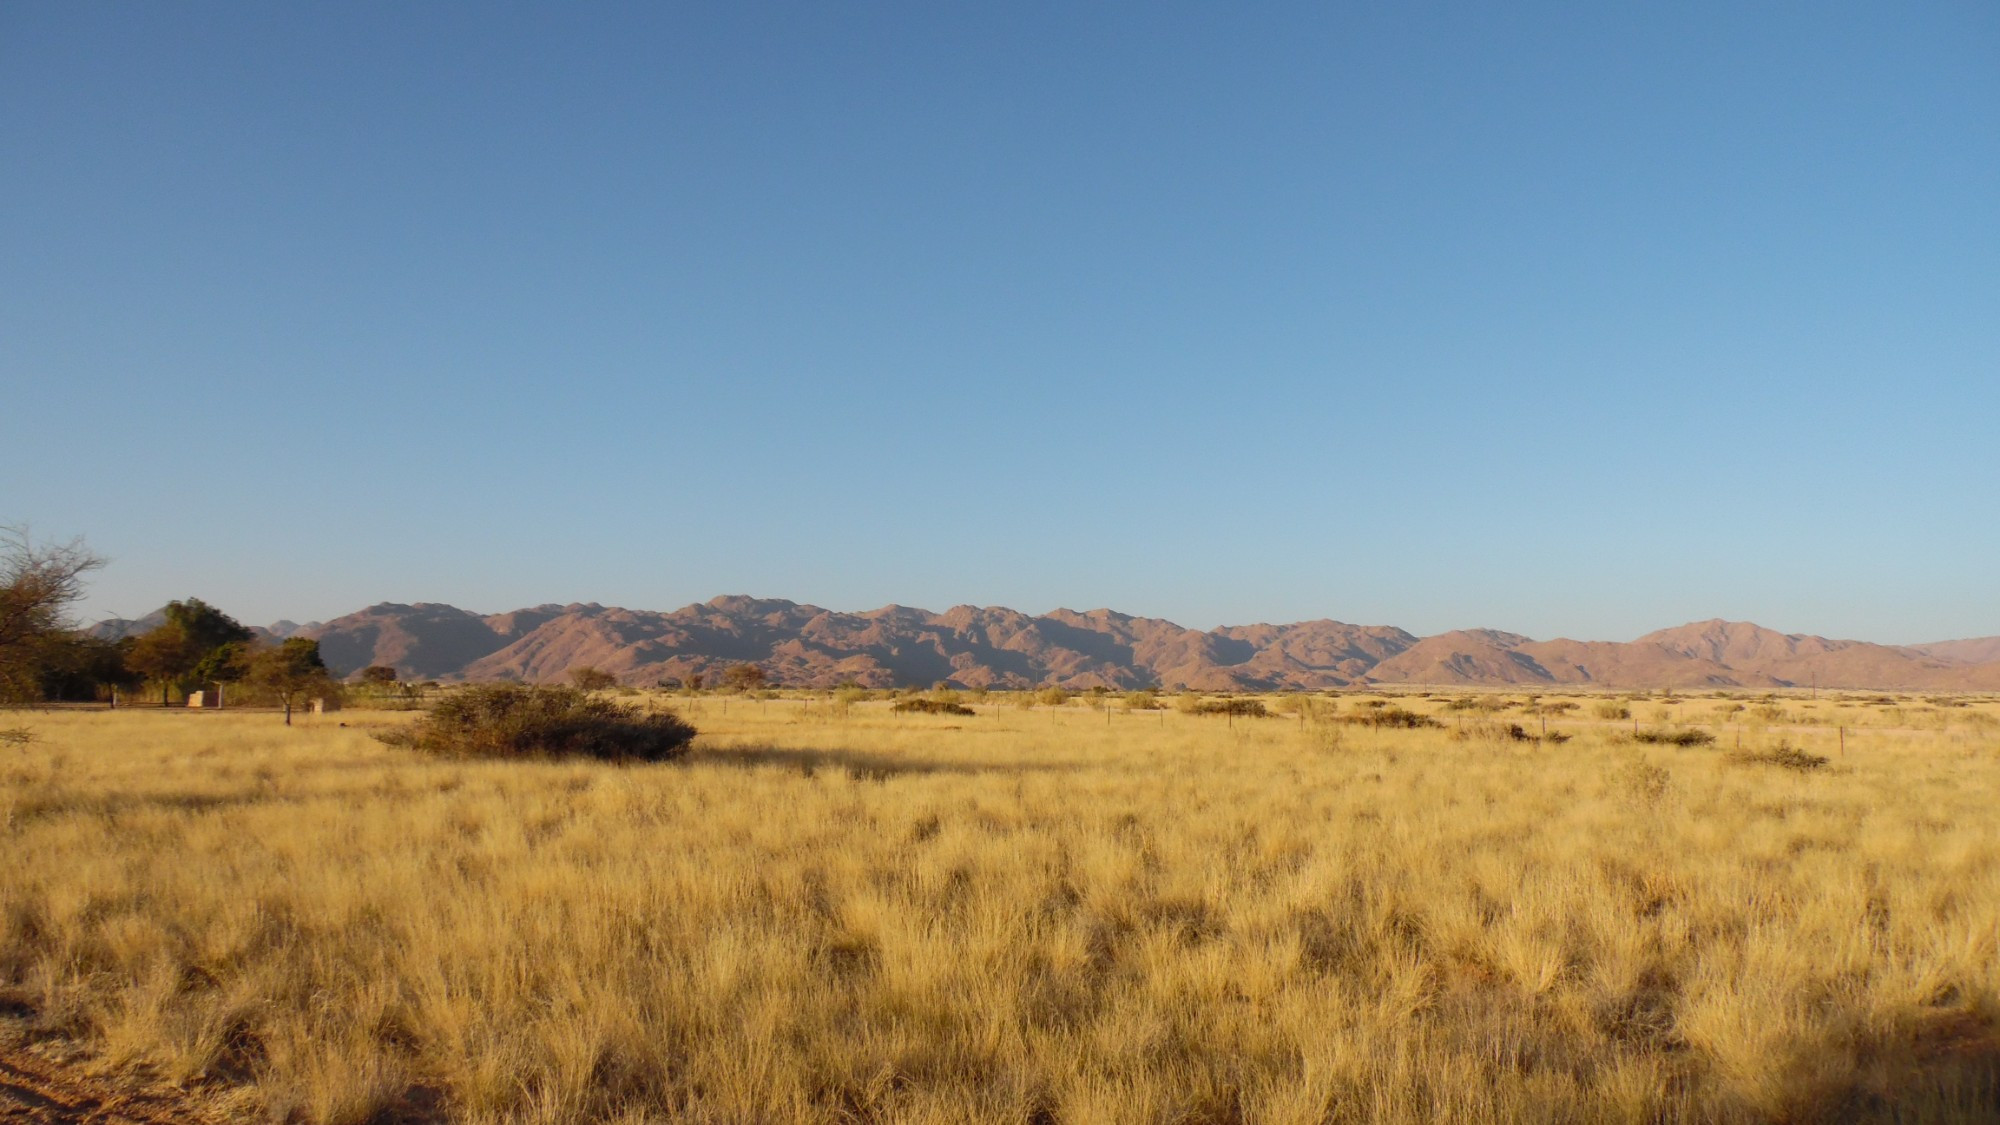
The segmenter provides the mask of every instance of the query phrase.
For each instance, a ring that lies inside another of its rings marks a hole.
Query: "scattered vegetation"
[[[234,1087],[245,1119],[329,1125],[374,1121],[1111,1122],[1768,1122],[1990,1121],[2000,1040],[2000,843],[1989,811],[2000,798],[1995,736],[1967,724],[1896,730],[1881,711],[1854,714],[1841,767],[1734,768],[1731,757],[1633,746],[1623,729],[1582,723],[1563,753],[1501,753],[1436,730],[1301,722],[1112,721],[1074,708],[1007,713],[999,723],[836,722],[817,697],[702,702],[703,746],[672,769],[609,769],[567,760],[478,761],[397,752],[329,721],[285,731],[264,715],[50,711],[0,765],[0,1002],[37,1036],[79,1051],[98,1074]],[[370,728],[416,728],[416,715],[370,714]],[[1327,730],[1344,737],[1337,754],[1312,752]]]
[[[494,684],[463,688],[443,698],[417,723],[377,734],[386,743],[448,757],[520,759],[549,758],[586,758],[616,761],[666,761],[684,754],[697,731],[671,711],[642,711],[571,687]]]
[[[1631,719],[1631,710],[1626,704],[1614,701],[1602,701],[1592,705],[1591,712],[1598,719],[1611,721],[1626,720]]]

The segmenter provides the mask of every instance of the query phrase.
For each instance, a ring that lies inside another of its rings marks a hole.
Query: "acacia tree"
[[[273,647],[256,651],[248,660],[247,678],[250,682],[278,694],[283,701],[285,726],[291,725],[293,708],[296,701],[314,693],[329,695],[337,688],[320,654],[318,640],[292,636]]]
[[[41,670],[40,681],[41,696],[46,699],[88,700],[109,694],[115,707],[119,689],[131,690],[144,681],[130,666],[128,660],[132,643],[129,639],[113,641],[91,636],[82,632],[65,632],[52,643]]]
[[[103,565],[104,560],[89,551],[80,539],[54,545],[34,543],[24,528],[0,526],[0,702],[24,702],[40,697],[45,668],[71,634],[70,611],[83,594],[83,576]]]

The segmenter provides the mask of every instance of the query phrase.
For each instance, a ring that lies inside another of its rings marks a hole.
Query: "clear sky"
[[[110,555],[86,611],[133,614],[194,594],[253,622],[331,617],[377,601],[444,601],[488,612],[555,600],[666,608],[734,592],[861,610],[885,604],[1110,607],[1198,626],[1311,618],[1616,639],[1710,615],[1892,643],[2000,633],[2000,12],[1994,3],[1453,4],[97,4],[12,2],[0,13],[0,518]]]

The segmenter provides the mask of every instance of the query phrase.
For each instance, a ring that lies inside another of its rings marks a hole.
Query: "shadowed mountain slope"
[[[778,599],[725,596],[665,613],[583,604],[541,606],[486,617],[445,605],[386,603],[301,631],[320,640],[328,664],[346,673],[374,663],[395,667],[406,679],[554,681],[587,664],[637,686],[718,674],[735,663],[757,663],[778,683],[821,687],[850,682],[876,687],[949,682],[965,687],[1019,688],[1054,683],[1074,688],[1186,687],[1205,690],[1326,689],[1370,683],[1487,686],[1581,685],[1677,688],[1817,686],[1893,690],[2000,690],[2000,641],[1993,638],[1899,647],[1781,633],[1746,623],[1700,622],[1652,633],[1632,642],[1539,640],[1491,629],[1461,630],[1422,639],[1394,627],[1352,625],[1330,620],[1198,630],[1103,609],[1029,615],[1002,607],[957,606],[940,613],[898,605],[852,614]]]

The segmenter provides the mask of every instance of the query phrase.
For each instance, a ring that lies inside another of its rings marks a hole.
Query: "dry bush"
[[[1604,720],[1626,720],[1631,718],[1631,712],[1628,705],[1612,701],[1604,701],[1592,705],[1591,712],[1598,718]]]
[[[643,711],[600,698],[578,688],[493,683],[465,688],[444,697],[417,723],[377,734],[388,744],[448,757],[483,758],[584,758],[625,761],[666,761],[683,755],[697,732],[671,711]]]
[[[1381,728],[1388,728],[1409,730],[1440,729],[1444,727],[1443,723],[1429,716],[1398,707],[1377,706],[1344,716],[1344,721],[1353,724]]]
[[[1665,798],[1671,788],[1672,778],[1671,772],[1665,767],[1642,759],[1636,759],[1623,768],[1619,774],[1620,783],[1634,802],[1647,806],[1656,805]]]
[[[1487,720],[1479,720],[1470,725],[1454,728],[1452,738],[1456,741],[1481,741],[1523,743],[1548,743],[1558,745],[1569,742],[1573,735],[1560,731],[1531,732],[1519,723],[1504,723]]]
[[[1222,697],[1218,698],[1194,698],[1182,709],[1186,713],[1197,716],[1270,717],[1271,713],[1262,699],[1248,697]]]
[[[1673,729],[1641,729],[1629,735],[1633,741],[1644,744],[1671,745],[1685,748],[1713,744],[1716,736],[1711,732],[1695,728],[1677,728]]]
[[[1743,765],[1770,765],[1800,772],[1810,772],[1827,766],[1831,760],[1827,756],[1813,754],[1780,742],[1774,748],[1733,750],[1725,756],[1731,763]]]
[[[971,708],[958,702],[954,699],[916,698],[900,700],[891,706],[892,712],[969,716],[977,713]]]

